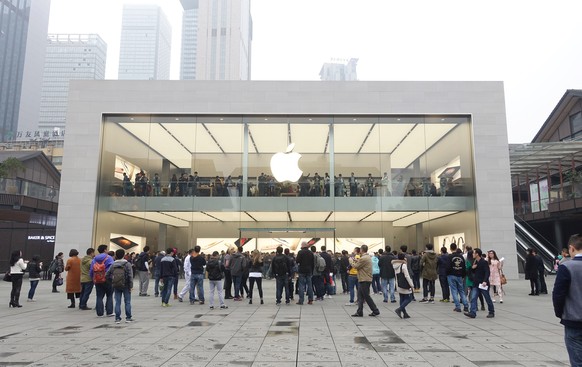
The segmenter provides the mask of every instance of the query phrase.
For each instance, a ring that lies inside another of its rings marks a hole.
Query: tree
[[[24,171],[25,167],[21,161],[14,157],[10,157],[0,163],[0,178],[13,178],[18,170]]]

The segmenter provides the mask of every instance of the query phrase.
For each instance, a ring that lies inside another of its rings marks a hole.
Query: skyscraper
[[[351,58],[345,63],[343,62],[347,60],[333,60],[329,63],[324,63],[321,69],[319,74],[321,80],[328,81],[353,81],[357,80],[357,73],[356,69],[358,60],[357,58]]]
[[[52,130],[64,129],[68,99],[69,81],[76,79],[104,79],[107,47],[104,41],[97,34],[50,34],[48,38],[43,79],[38,129],[42,134]]]
[[[250,0],[181,0],[184,9],[182,35],[181,79],[218,80],[251,80],[252,20],[250,12]]]
[[[42,70],[44,61],[45,43],[47,34],[50,9],[50,0],[37,1],[27,0],[0,0],[0,141],[4,142],[13,140],[16,136],[18,127],[28,122],[36,123],[38,119]]]
[[[168,80],[170,76],[171,38],[171,27],[165,14],[159,6],[149,5],[124,5],[123,12],[118,79],[123,80]]]

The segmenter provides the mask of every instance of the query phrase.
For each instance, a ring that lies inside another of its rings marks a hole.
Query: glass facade
[[[359,243],[423,249],[425,243],[434,243],[438,247],[452,242],[478,244],[473,165],[471,116],[375,115],[161,115],[112,115],[104,117],[95,242],[104,244],[112,235],[139,238],[156,248],[172,245],[181,249],[191,248],[195,243],[220,249],[240,238],[256,239],[251,246],[268,249],[278,241],[306,238],[323,239],[330,249],[338,250]]]
[[[0,141],[9,141],[15,138],[18,124],[20,101],[27,40],[28,29],[30,10],[30,0],[0,0],[0,86],[0,131]]]

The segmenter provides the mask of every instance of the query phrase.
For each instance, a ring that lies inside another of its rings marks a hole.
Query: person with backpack
[[[296,304],[303,305],[304,303],[305,292],[307,291],[309,305],[313,304],[313,295],[312,276],[315,265],[315,260],[313,252],[309,248],[309,244],[306,240],[301,243],[301,249],[296,256],[296,260],[298,267],[298,275],[299,299]]]
[[[421,257],[414,248],[411,252],[411,255],[407,256],[407,264],[409,267],[410,274],[412,278],[414,285],[414,292],[420,292],[420,286],[421,264]]]
[[[215,289],[218,294],[220,309],[225,309],[229,308],[225,305],[224,298],[222,291],[222,281],[224,274],[224,266],[220,260],[218,251],[214,251],[208,262],[206,264],[206,269],[208,276],[210,297],[209,295],[209,307],[212,311],[214,308],[214,297]]]
[[[315,245],[311,246],[311,251],[314,257],[314,268],[312,278],[312,282],[315,293],[315,297],[316,301],[323,301],[325,293],[324,284],[323,274],[325,273],[325,261],[317,251]]]
[[[61,278],[61,274],[64,270],[63,253],[59,252],[52,261],[50,265],[49,266],[49,273],[54,274],[54,278],[52,284],[52,293],[59,293],[58,289],[57,291],[57,286],[59,286],[59,279]]]
[[[134,264],[139,278],[139,296],[149,296],[148,292],[150,271],[149,270],[149,251],[150,249],[148,245],[143,248],[143,252],[140,253],[136,259]]]
[[[93,258],[89,273],[91,278],[95,286],[96,294],[96,304],[95,309],[98,317],[103,317],[105,313],[109,317],[113,316],[113,290],[110,283],[107,282],[106,275],[107,271],[115,260],[106,252],[108,246],[104,244],[97,246],[98,255]],[[105,308],[103,301],[105,297]]]
[[[111,285],[114,293],[115,303],[115,324],[121,324],[121,298],[123,295],[126,318],[125,322],[129,323],[133,322],[131,306],[131,291],[133,287],[133,273],[131,263],[124,259],[125,254],[125,250],[119,248],[115,253],[115,260],[106,273],[106,279]]]
[[[234,301],[241,301],[242,299],[240,295],[241,283],[243,272],[243,260],[242,247],[238,246],[236,251],[233,251],[230,258],[230,271],[234,288]]]
[[[276,282],[276,306],[280,306],[282,297],[283,289],[285,289],[285,301],[286,305],[290,305],[290,298],[291,290],[288,285],[289,269],[289,265],[290,261],[289,257],[283,254],[283,248],[279,245],[276,250],[276,254],[273,258],[271,264],[271,276],[275,278]]]
[[[396,258],[391,252],[391,246],[386,246],[384,252],[380,252],[382,249],[379,250],[380,256],[378,264],[380,271],[381,286],[381,290],[383,295],[383,302],[387,304],[389,297],[391,303],[396,303],[395,294],[395,274],[394,269],[392,263]]]
[[[288,269],[288,277],[287,284],[289,299],[292,300],[294,299],[294,289],[295,291],[294,283],[294,279],[298,269],[294,254],[290,252],[289,247],[284,250],[284,255],[287,257],[288,261],[287,265]]]
[[[412,302],[412,298],[414,283],[408,270],[406,256],[406,252],[400,252],[397,259],[391,261],[392,263],[396,278],[397,292],[399,293],[400,303],[399,307],[395,311],[398,317],[406,319],[411,317],[406,310],[407,305]]]

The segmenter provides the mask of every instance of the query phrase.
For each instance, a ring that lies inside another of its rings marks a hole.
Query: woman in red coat
[[[71,303],[67,308],[75,308],[75,298],[80,298],[81,288],[81,261],[78,257],[78,252],[76,249],[72,249],[69,254],[69,258],[66,263],[65,270],[67,271],[66,282],[66,287],[67,297]]]

